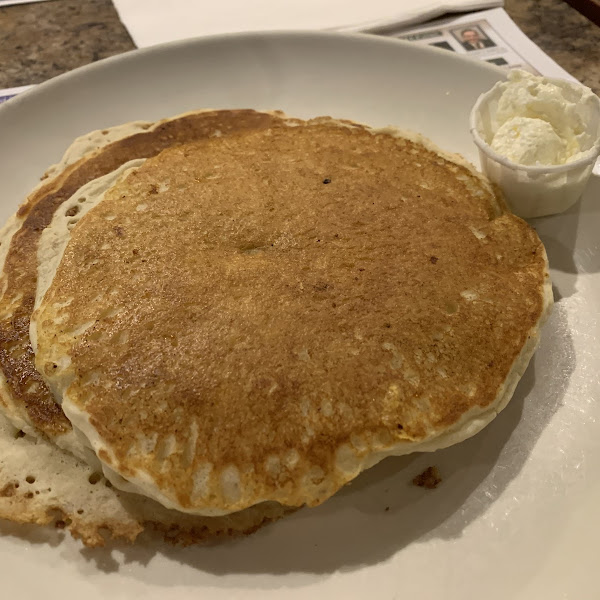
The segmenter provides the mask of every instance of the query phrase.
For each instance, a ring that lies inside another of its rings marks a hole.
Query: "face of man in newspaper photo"
[[[494,46],[494,42],[485,36],[477,29],[473,28],[461,30],[460,35],[463,47],[468,51],[482,49]]]

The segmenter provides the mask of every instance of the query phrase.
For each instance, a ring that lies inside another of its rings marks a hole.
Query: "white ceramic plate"
[[[543,342],[507,409],[479,435],[453,448],[433,454],[385,460],[319,508],[302,511],[247,538],[213,547],[174,549],[158,543],[108,550],[85,550],[75,541],[34,528],[0,522],[0,563],[2,597],[35,598],[203,598],[301,598],[536,599],[597,599],[596,573],[600,534],[600,404],[598,308],[600,304],[599,183],[595,178],[582,201],[567,213],[534,222],[547,247],[558,302],[543,334]],[[201,107],[279,108],[300,117],[328,114],[381,126],[389,124],[422,132],[443,147],[475,160],[476,152],[468,134],[468,111],[478,95],[503,76],[500,70],[450,54],[373,36],[318,33],[232,35],[178,43],[123,55],[62,76],[23,95],[0,109],[0,216],[5,219],[74,137],[87,131],[134,119],[154,119]],[[433,492],[412,486],[411,479],[432,463],[440,469],[444,482]]]

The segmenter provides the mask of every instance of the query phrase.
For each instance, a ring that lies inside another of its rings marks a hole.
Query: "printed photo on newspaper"
[[[523,33],[502,7],[468,14],[462,16],[436,20],[425,24],[395,31],[388,31],[385,35],[424,45],[428,45],[487,62],[504,68],[522,68],[535,74],[566,79],[576,81],[572,76],[549,57]]]

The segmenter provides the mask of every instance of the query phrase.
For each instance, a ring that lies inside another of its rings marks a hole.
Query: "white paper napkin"
[[[138,47],[143,47],[159,43],[204,35],[244,31],[304,29],[335,29],[349,31],[360,31],[421,22],[448,12],[464,12],[503,5],[504,0],[272,0],[113,0],[121,19]]]

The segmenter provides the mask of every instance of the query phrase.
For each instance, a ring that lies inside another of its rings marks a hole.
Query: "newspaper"
[[[23,86],[15,87],[12,88],[0,89],[0,104],[25,91],[33,87],[33,85],[27,85]]]
[[[201,36],[256,31],[327,30],[361,32],[413,26],[447,14],[462,14],[503,5],[503,0],[226,0],[213,1],[182,0],[112,0],[121,21],[138,48],[147,47],[160,43]]]
[[[31,3],[35,2],[46,1],[48,0],[0,0],[0,7],[17,4]]]
[[[452,18],[441,19],[417,26],[386,33],[386,35],[416,43],[440,48],[506,68],[522,68],[535,74],[564,79],[576,82],[578,81],[547,55],[520,30],[503,8],[496,8]]]
[[[503,8],[495,8],[450,18],[436,20],[414,27],[398,29],[387,29],[385,36],[395,37],[419,44],[433,46],[494,64],[506,68],[522,68],[541,75],[565,79],[576,82],[577,80],[555,62],[527,37],[510,18]],[[0,103],[33,86],[24,86],[0,91]]]

